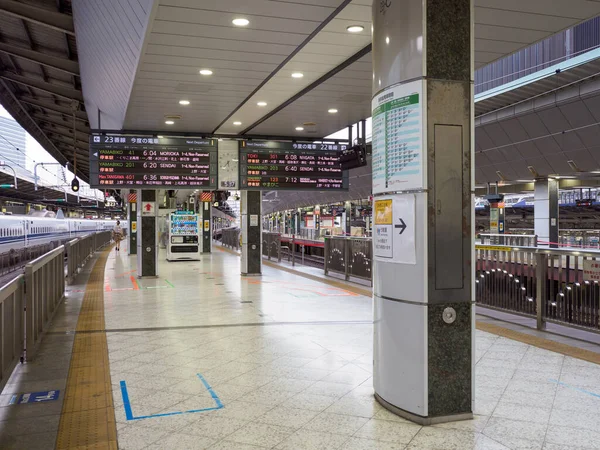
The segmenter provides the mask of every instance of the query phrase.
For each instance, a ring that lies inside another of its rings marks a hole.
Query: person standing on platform
[[[116,251],[120,251],[120,243],[123,238],[123,229],[120,224],[120,221],[117,221],[115,226],[112,231],[112,237],[116,244]]]

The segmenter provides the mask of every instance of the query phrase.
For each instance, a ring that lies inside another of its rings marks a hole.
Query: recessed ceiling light
[[[232,125],[238,126],[242,125],[242,122],[238,121],[236,121],[232,123],[234,124]]]
[[[208,69],[203,69],[199,72],[201,75],[208,76],[213,74],[212,70]]]
[[[390,38],[388,37],[386,37],[386,44],[389,44],[390,40]]]
[[[347,27],[347,31],[351,33],[358,33],[363,31],[364,29],[364,27],[360,25],[352,25]]]
[[[305,129],[302,127],[296,127],[295,130],[298,131],[302,131]]]
[[[327,111],[331,114],[335,114],[339,111],[337,109],[333,108],[332,108]]]
[[[165,137],[161,135],[159,135],[158,134],[157,138],[161,139]]]
[[[302,73],[298,72],[294,72],[293,74],[292,72],[292,77],[295,78],[301,78],[305,75]]]
[[[179,103],[181,105],[189,105],[190,103],[190,101],[188,100],[180,100]]]
[[[249,20],[244,18],[235,18],[237,19],[233,19],[232,22],[235,26],[243,27],[248,25],[249,24]]]
[[[169,125],[173,125],[175,122],[172,120],[167,120],[166,119],[165,124]]]
[[[260,107],[264,107],[267,106],[267,102],[261,101],[256,104]]]

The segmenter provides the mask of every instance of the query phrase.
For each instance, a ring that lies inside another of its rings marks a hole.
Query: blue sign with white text
[[[51,391],[47,391],[21,394],[16,403],[18,404],[35,403],[51,401],[58,400],[60,391],[58,390],[53,390]]]

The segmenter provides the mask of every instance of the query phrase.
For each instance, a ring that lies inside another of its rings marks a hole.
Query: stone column
[[[262,220],[261,216],[262,206],[262,191],[241,191],[240,218],[242,233],[241,275],[246,276],[256,276],[261,275],[262,265]]]
[[[474,256],[473,177],[473,0],[390,0],[373,2],[373,86],[374,302],[374,385],[376,398],[386,409],[420,424],[429,424],[471,418],[473,410],[474,372],[473,352],[474,318],[473,261]]]
[[[550,248],[558,248],[559,238],[559,181],[553,178],[539,178],[535,180],[534,197],[534,231],[542,245],[549,245],[544,243],[549,243]]]
[[[138,234],[137,247],[137,255],[138,277],[158,277],[158,252],[159,252],[157,235],[158,231],[158,213],[157,190],[137,190],[138,203],[137,214],[137,229]]]

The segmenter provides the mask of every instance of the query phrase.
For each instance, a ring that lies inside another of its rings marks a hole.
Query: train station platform
[[[580,347],[576,340],[560,343],[505,327],[501,322],[480,318],[476,335],[475,419],[424,427],[399,418],[381,407],[372,395],[372,302],[367,287],[319,278],[315,275],[264,264],[262,277],[240,277],[240,257],[218,247],[197,262],[166,262],[161,254],[158,279],[137,279],[135,256],[127,256],[125,245],[120,253],[108,249],[95,257],[68,293],[33,362],[19,366],[0,396],[0,449],[263,449],[587,449],[600,448],[600,350]]]

